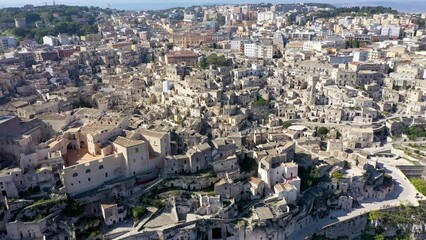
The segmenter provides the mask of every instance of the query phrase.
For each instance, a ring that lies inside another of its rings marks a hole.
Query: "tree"
[[[329,130],[325,127],[319,127],[317,130],[317,134],[322,138],[323,138],[328,134]]]
[[[278,51],[274,53],[273,58],[282,58],[283,57],[283,53],[282,55],[281,51]]]
[[[346,47],[351,48],[359,48],[361,44],[360,43],[359,41],[355,39],[352,39],[346,42]]]
[[[320,11],[316,13],[315,12],[315,17],[318,18],[332,18],[338,16],[352,16],[350,15],[361,16],[370,15],[382,13],[397,13],[397,11],[392,9],[393,8],[377,6],[379,7],[348,7],[336,8],[330,11]]]
[[[376,235],[374,238],[374,240],[385,240],[384,236],[382,235]]]
[[[417,26],[418,24],[419,28],[425,28],[426,26],[426,20],[424,19],[418,19],[417,22]]]
[[[377,210],[374,210],[370,212],[369,215],[369,220],[373,221],[380,220],[383,216],[383,214]]]
[[[344,164],[345,169],[351,169],[351,163],[346,160],[345,159]]]
[[[290,121],[284,121],[286,122],[282,122],[284,123],[282,124],[285,129],[289,128],[292,124]]]
[[[50,14],[52,13],[45,11],[47,12],[41,12],[40,15],[43,20],[49,22],[53,21],[54,17],[53,18],[53,14]]]
[[[204,58],[199,62],[198,67],[199,67],[203,69],[207,69],[208,67],[207,59],[205,58]]]
[[[134,219],[140,219],[147,211],[148,210],[144,207],[142,206],[138,206],[132,209],[132,215]]]
[[[339,179],[343,178],[343,174],[337,171],[332,173],[332,178]]]
[[[416,138],[425,137],[426,137],[426,131],[424,127],[419,126],[416,126],[412,127],[407,127],[402,130],[403,132],[403,133],[407,134],[410,140],[415,140]]]
[[[306,168],[301,166],[300,165],[298,169],[300,180],[301,178],[301,189],[303,190],[307,189],[312,186],[317,184],[319,181],[321,176],[319,168]]]
[[[20,28],[10,27],[5,29],[5,34],[16,36],[19,40],[25,38],[33,39],[40,43],[42,42],[42,37],[48,35],[56,35],[60,33],[65,33],[73,35],[85,35],[91,33],[97,33],[98,29],[96,23],[97,8],[90,8],[85,7],[58,5],[59,6],[38,7],[31,11],[27,11],[22,8],[8,8],[0,9],[0,23],[13,23],[15,18],[25,18],[28,27],[24,28]],[[39,28],[34,27],[34,22],[43,21],[47,23],[54,24],[47,27]],[[85,19],[83,23],[78,23],[73,21],[73,16]],[[61,18],[56,18],[52,15],[57,12]]]
[[[254,102],[253,103],[253,107],[257,107],[266,106],[269,104],[269,101],[266,100],[261,97],[260,97]]]
[[[64,214],[71,217],[76,217],[82,215],[84,211],[84,207],[78,202],[70,198],[68,200],[67,198],[66,206],[64,210]]]
[[[207,65],[211,65],[216,67],[219,66],[229,66],[232,64],[232,60],[231,59],[227,59],[226,57],[222,55],[218,56],[217,54],[213,53],[214,54],[210,54],[206,59],[206,61]]]
[[[173,43],[167,43],[166,45],[167,49],[171,50],[171,48],[172,50],[174,46]]]
[[[215,67],[220,66],[225,66],[226,64],[227,59],[223,56],[219,56],[215,53],[211,54],[205,58],[202,59],[198,65],[198,67],[202,68],[203,69],[207,69],[210,65]]]

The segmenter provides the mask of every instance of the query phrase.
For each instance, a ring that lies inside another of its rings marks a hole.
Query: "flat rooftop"
[[[98,156],[94,156],[88,153],[88,150],[84,148],[78,150],[70,149],[67,150],[67,154],[64,156],[66,161],[65,162],[67,167],[83,163],[92,161],[104,157],[99,155]]]
[[[0,116],[0,124],[1,124],[10,120],[16,117],[17,116],[9,115],[4,115]]]
[[[256,207],[254,211],[258,218],[261,220],[269,219],[274,218],[274,216],[270,209],[267,207],[258,207],[257,209]]]

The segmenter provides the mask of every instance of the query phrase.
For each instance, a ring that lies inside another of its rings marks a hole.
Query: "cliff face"
[[[407,205],[402,205],[396,208],[385,210],[377,211],[373,211],[369,213],[369,221],[365,228],[370,230],[366,232],[366,235],[377,235],[379,234],[387,237],[387,236],[403,238],[409,237],[411,239],[425,239],[426,233],[426,224],[424,221],[426,214],[425,207],[425,203],[420,203],[420,207],[416,207]]]

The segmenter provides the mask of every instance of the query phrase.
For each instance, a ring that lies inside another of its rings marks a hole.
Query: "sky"
[[[105,7],[111,6],[113,8],[128,10],[160,9],[182,6],[183,7],[194,5],[218,3],[257,3],[261,2],[282,3],[297,3],[301,0],[55,0],[57,4],[94,6]],[[334,4],[338,6],[369,5],[376,5],[389,6],[399,10],[421,12],[426,12],[426,0],[408,0],[404,1],[398,0],[355,0],[351,1],[343,0],[304,0],[304,2],[318,2]],[[52,4],[53,0],[0,0],[0,7],[19,7],[28,4],[41,5],[48,4]]]

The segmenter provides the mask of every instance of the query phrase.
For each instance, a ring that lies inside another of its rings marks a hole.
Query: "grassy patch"
[[[266,100],[261,97],[260,97],[254,102],[253,103],[253,107],[258,107],[267,106],[269,103],[270,102]]]
[[[283,128],[287,129],[288,128],[293,124],[289,121],[285,121],[285,123],[284,121],[282,125],[283,127]]]
[[[411,178],[410,180],[411,182],[415,187],[418,191],[424,195],[426,195],[426,180],[418,178]]]
[[[145,197],[141,197],[139,198],[140,202],[141,202],[149,206],[156,207],[154,208],[161,209],[164,205],[164,204],[160,199],[156,198]]]
[[[332,177],[336,179],[340,179],[343,178],[343,174],[337,171],[332,173]]]
[[[144,207],[142,206],[138,206],[132,209],[132,214],[133,218],[137,220],[141,218],[147,211],[148,210]]]

